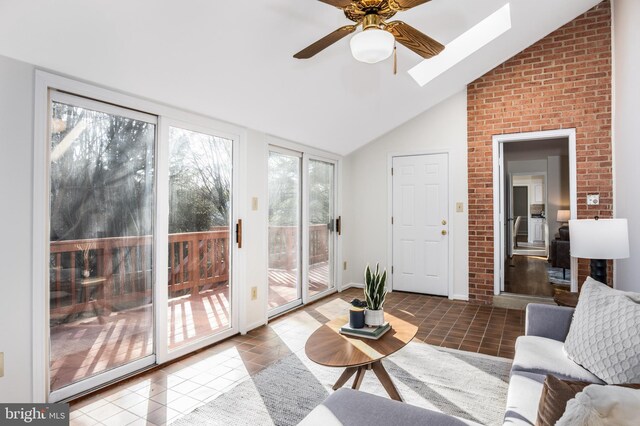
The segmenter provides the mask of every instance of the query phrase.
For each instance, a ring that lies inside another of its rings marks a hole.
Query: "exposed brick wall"
[[[494,287],[494,260],[492,136],[496,135],[569,128],[575,128],[577,135],[577,176],[578,218],[584,218],[596,216],[611,217],[613,204],[611,130],[611,8],[607,0],[541,40],[472,83],[468,87],[468,157],[469,181],[469,299],[481,303],[492,303]],[[586,207],[586,193],[600,193],[600,205]],[[579,279],[581,283],[588,274],[588,262],[580,260]]]

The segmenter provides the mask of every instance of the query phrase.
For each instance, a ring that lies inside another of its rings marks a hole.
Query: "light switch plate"
[[[460,212],[459,213],[464,211],[464,206],[463,202],[457,202],[456,205],[456,212]]]
[[[4,375],[4,352],[0,352],[0,377],[3,377]]]
[[[344,261],[343,264],[343,270],[347,270],[347,261]]]
[[[251,287],[251,300],[256,300],[257,298],[257,287],[253,286],[255,287]]]
[[[587,197],[587,205],[599,205],[599,194],[588,194]]]
[[[258,199],[257,197],[253,197],[252,200],[252,209],[253,211],[257,211],[258,209]]]

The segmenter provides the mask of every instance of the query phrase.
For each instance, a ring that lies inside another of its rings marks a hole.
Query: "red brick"
[[[610,1],[606,0],[478,79],[468,86],[468,108],[469,230],[469,299],[477,303],[491,303],[493,297],[493,193],[492,135],[570,128],[576,128],[578,217],[583,218],[596,216],[610,217],[612,213],[611,90],[611,16]],[[586,193],[600,193],[600,205],[586,207]],[[588,261],[580,259],[578,279],[581,283],[588,273]]]

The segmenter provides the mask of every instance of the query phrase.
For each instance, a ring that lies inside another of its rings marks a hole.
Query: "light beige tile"
[[[146,418],[146,416],[155,411],[159,409],[164,407],[164,405],[152,400],[146,400],[132,407],[128,408],[128,412],[129,411],[133,413],[142,418]]]
[[[140,419],[138,416],[128,411],[123,411],[107,419],[102,422],[105,426],[121,426],[126,425]]]
[[[107,419],[124,410],[117,405],[110,403],[101,406],[93,410],[86,412],[89,416],[98,421],[102,422]]]
[[[127,409],[135,405],[148,400],[148,398],[137,393],[131,393],[126,395],[125,395],[120,398],[113,401],[112,403],[124,409]]]
[[[174,419],[182,414],[181,412],[172,409],[167,407],[163,407],[151,413],[146,417],[147,421],[148,421],[156,425],[163,425]]]
[[[136,393],[143,396],[147,398],[149,398],[162,392],[166,391],[167,389],[166,387],[159,383],[152,383],[147,387],[145,387],[137,390]]]
[[[171,387],[171,390],[177,392],[187,395],[192,391],[203,385],[193,382],[189,380],[187,380],[175,386]]]
[[[220,395],[220,392],[212,388],[206,386],[202,386],[189,393],[188,397],[189,396],[200,401],[205,401],[215,396]]]
[[[165,391],[157,394],[151,397],[150,399],[158,403],[165,405],[184,395],[178,392],[173,391],[169,389]]]
[[[218,391],[222,391],[227,388],[234,383],[234,382],[230,380],[223,377],[219,377],[210,382],[205,385],[206,386]]]
[[[197,406],[202,405],[202,402],[194,398],[185,395],[167,404],[168,408],[178,411],[182,413],[187,413],[193,410]]]
[[[96,420],[85,414],[83,414],[79,416],[70,420],[70,426],[90,426],[101,425],[101,423]]]
[[[196,383],[202,385],[204,385],[218,377],[218,376],[204,372],[199,375],[192,378],[190,382]]]

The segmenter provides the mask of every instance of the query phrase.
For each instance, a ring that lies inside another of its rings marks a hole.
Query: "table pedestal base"
[[[380,360],[375,362],[356,367],[347,367],[345,370],[333,386],[333,390],[336,390],[340,388],[355,374],[356,376],[352,385],[352,389],[359,389],[367,370],[372,370],[391,398],[398,401],[403,401],[402,398],[389,375]]]

